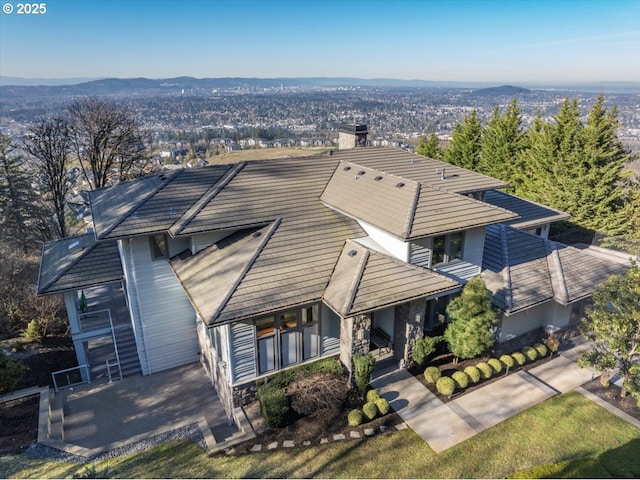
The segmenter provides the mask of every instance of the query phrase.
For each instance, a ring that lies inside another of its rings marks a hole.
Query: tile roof
[[[564,306],[591,295],[598,285],[614,274],[623,274],[630,266],[629,262],[622,262],[616,259],[606,259],[583,250],[550,241],[537,236],[503,225],[493,225],[486,228],[482,273],[488,289],[493,293],[493,303],[509,315],[553,299]]]
[[[352,163],[341,161],[331,178],[321,197],[323,202],[341,212],[375,226],[401,239],[410,239],[466,229],[509,220],[517,217],[514,213],[461,195],[430,187],[419,182],[388,174]]]
[[[39,295],[44,295],[79,289],[120,280],[124,277],[117,246],[115,241],[101,242],[96,242],[94,235],[90,233],[81,236],[69,237],[48,243],[43,246],[41,264],[36,292]]]
[[[517,219],[507,221],[505,223],[516,228],[534,228],[549,223],[569,219],[571,215],[528,200],[522,199],[506,193],[494,190],[490,190],[485,193],[484,201],[490,204],[513,212],[519,215]]]
[[[326,304],[343,317],[374,310],[416,299],[444,293],[453,293],[461,288],[459,283],[425,268],[408,264],[399,260],[372,250],[352,240],[348,240],[341,252],[323,298]]]

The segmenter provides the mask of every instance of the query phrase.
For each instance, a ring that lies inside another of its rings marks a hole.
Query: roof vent
[[[261,231],[257,231],[253,233],[253,237],[255,238],[260,237],[262,232]]]
[[[352,250],[347,253],[348,256],[353,257],[358,254],[356,250]]]
[[[356,174],[359,176],[366,174],[364,173],[367,173],[363,170],[360,171]]]
[[[405,186],[406,185],[402,182],[400,182],[396,184],[397,189],[398,188],[401,188]]]
[[[342,169],[345,171],[349,171],[351,168],[350,166],[346,166]]]
[[[381,176],[376,176],[374,179],[375,181],[379,181],[383,179],[383,177]]]

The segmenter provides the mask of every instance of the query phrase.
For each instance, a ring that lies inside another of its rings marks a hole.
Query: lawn
[[[340,442],[304,449],[231,457],[209,458],[197,445],[184,441],[163,445],[139,454],[108,460],[97,464],[94,474],[133,478],[139,477],[170,478],[174,477],[211,478],[301,478],[305,477],[346,478],[500,478],[540,466],[534,475],[602,477],[640,476],[640,459],[629,452],[637,452],[640,441],[640,430],[615,416],[579,394],[572,392],[548,400],[440,454],[434,452],[409,429],[358,441]],[[61,463],[28,460],[19,456],[0,457],[0,477],[24,478],[47,477],[69,477],[82,472],[85,467]]]

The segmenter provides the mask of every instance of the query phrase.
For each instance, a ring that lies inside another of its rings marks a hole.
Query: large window
[[[463,255],[464,232],[458,232],[450,234],[434,237],[432,243],[432,257],[431,266],[450,262],[457,259],[462,259]]]
[[[298,309],[294,309],[281,312],[274,316],[262,317],[255,321],[257,343],[258,373],[261,374],[300,363],[318,356],[320,351],[319,338],[319,306],[315,305]]]
[[[168,242],[166,234],[157,234],[149,237],[152,259],[153,260],[168,258],[169,254],[168,247]]]

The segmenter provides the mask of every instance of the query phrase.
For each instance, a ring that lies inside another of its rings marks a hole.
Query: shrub
[[[436,383],[436,388],[439,393],[446,396],[449,396],[455,391],[456,385],[455,381],[449,377],[443,376],[438,379]]]
[[[522,350],[522,352],[528,360],[532,362],[536,360],[538,353],[535,349],[530,346],[525,346]]]
[[[520,352],[513,352],[511,355],[517,365],[520,366],[524,365],[526,362],[526,358],[524,354]]]
[[[487,361],[487,362],[493,369],[495,373],[499,373],[503,370],[503,365],[501,361],[496,358],[492,358]]]
[[[354,372],[354,377],[356,385],[360,390],[364,391],[369,383],[372,372],[376,362],[374,357],[370,354],[362,355],[364,354],[356,354],[353,356]]]
[[[514,367],[515,363],[515,361],[512,356],[507,354],[503,354],[499,359],[506,367],[510,369]]]
[[[384,416],[388,413],[390,409],[390,405],[388,401],[384,398],[381,397],[377,399],[376,398],[375,403],[377,408],[380,415],[380,416]]]
[[[366,402],[368,403],[365,403],[362,409],[365,418],[369,421],[375,419],[378,413],[378,408],[376,404],[377,403],[370,402]]]
[[[427,382],[433,384],[437,382],[437,381],[442,375],[438,367],[432,366],[425,368],[424,375],[424,377]]]
[[[421,368],[425,365],[430,355],[435,352],[437,346],[444,338],[440,336],[436,337],[416,337],[413,342],[413,348],[411,353],[411,357],[418,367]]]
[[[366,401],[375,403],[375,402],[380,396],[378,391],[374,389],[367,391],[366,396]]]
[[[464,371],[468,376],[472,383],[478,383],[481,379],[481,373],[479,369],[475,366],[467,366],[464,370]]]
[[[287,395],[283,389],[269,383],[258,388],[258,396],[262,415],[269,426],[273,428],[278,428],[283,426],[287,415],[289,411],[289,404]]]
[[[284,390],[290,400],[290,405],[293,410],[299,414],[306,415],[312,414],[320,410],[332,408],[340,407],[346,398],[348,393],[348,386],[343,376],[339,376],[329,373],[315,372],[305,376],[296,376]]]
[[[0,394],[10,393],[14,391],[15,387],[22,378],[27,369],[23,364],[8,357],[2,349],[0,349]]]
[[[547,346],[549,350],[552,354],[556,352],[559,348],[560,344],[560,342],[558,338],[551,334],[550,334],[545,341],[545,345]]]
[[[354,409],[350,411],[349,410],[347,418],[348,420],[348,425],[354,427],[359,425],[362,424],[363,420],[363,414],[362,410],[358,409]]]
[[[491,366],[488,364],[484,362],[480,362],[475,366],[480,370],[482,379],[487,379],[491,378],[493,374],[493,370]]]
[[[32,319],[28,324],[27,328],[22,334],[23,337],[31,341],[37,342],[41,342],[42,338],[42,329],[40,323],[37,319]]]
[[[548,354],[548,349],[546,345],[539,343],[537,343],[533,345],[533,347],[537,352],[539,356],[540,357],[544,357]]]
[[[461,371],[457,371],[452,374],[451,378],[455,381],[457,387],[461,389],[465,389],[469,384],[470,379],[469,377],[465,372]]]

